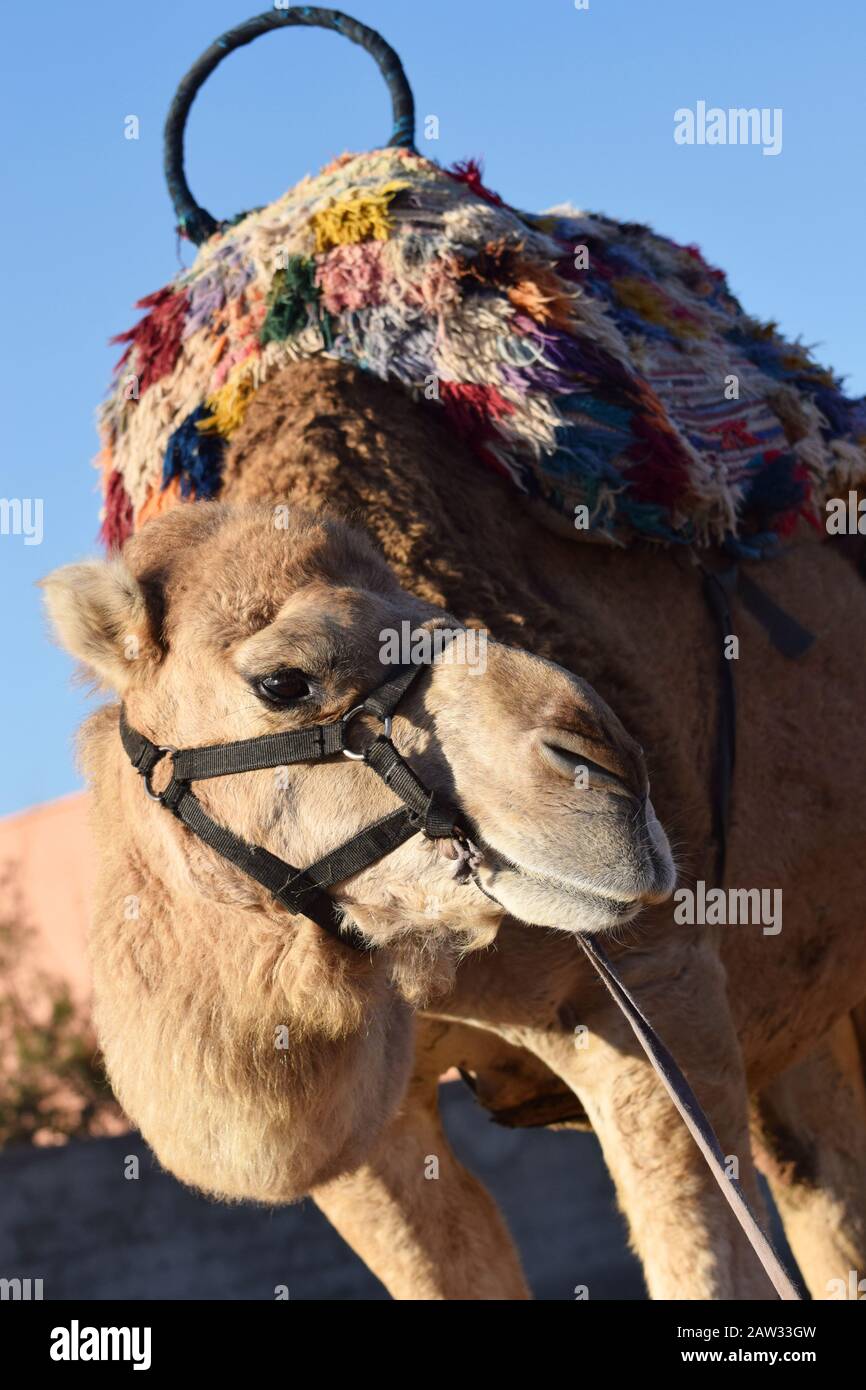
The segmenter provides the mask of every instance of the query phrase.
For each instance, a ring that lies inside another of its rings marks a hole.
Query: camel
[[[854,635],[866,620],[866,587],[842,548],[800,532],[760,574],[766,592],[819,637],[797,663],[776,652],[759,622],[738,606],[740,730],[726,882],[739,887],[782,889],[783,927],[678,925],[670,896],[675,882],[712,882],[715,851],[711,794],[719,639],[688,555],[668,548],[577,545],[547,531],[418,403],[347,364],[316,358],[289,366],[262,385],[229,445],[220,501],[181,505],[144,525],[116,559],[66,566],[45,580],[46,601],[58,638],[154,742],[186,748],[339,717],[380,681],[379,633],[401,622],[479,626],[491,635],[484,675],[448,661],[431,667],[394,720],[394,741],[428,783],[455,796],[479,834],[478,884],[456,881],[440,848],[420,836],[334,889],[332,896],[373,949],[360,954],[278,905],[148,799],[118,740],[118,704],[109,702],[86,722],[81,739],[101,868],[92,944],[97,1027],[114,1089],[162,1163],[180,1179],[220,1198],[286,1203],[308,1193],[396,1299],[523,1299],[529,1296],[517,1253],[492,1199],[451,1153],[437,1114],[438,1076],[455,1064],[471,1079],[481,1102],[506,1123],[589,1123],[599,1138],[652,1299],[770,1298],[771,1288],[662,1088],[574,942],[576,932],[603,932],[620,971],[686,1071],[756,1209],[758,1164],[766,1174],[805,1282],[817,1298],[866,1264],[866,1101],[862,1062],[866,959],[862,936],[866,663]],[[249,840],[304,865],[394,805],[364,763],[333,762],[217,779],[197,788],[208,813]],[[271,705],[256,684],[279,670],[289,670],[287,706]]]

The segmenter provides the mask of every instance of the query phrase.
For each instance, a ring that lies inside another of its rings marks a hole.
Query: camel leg
[[[370,1158],[360,1169],[311,1192],[315,1203],[396,1300],[524,1300],[530,1297],[516,1250],[495,1202],[480,1182],[457,1161],[446,1138],[439,1115],[436,1079],[413,1082],[400,1114],[388,1128]]]
[[[866,1297],[866,1098],[861,1059],[851,1017],[841,1018],[817,1052],[792,1067],[763,1090],[756,1105],[755,1141],[759,1164],[767,1176],[791,1246],[809,1290],[815,1299]]]
[[[559,1027],[520,1028],[516,1037],[576,1092],[598,1136],[652,1299],[722,1300],[775,1298],[772,1287],[702,1157],[621,1016],[597,991],[558,1008]],[[764,1216],[750,1147],[747,1092],[741,1054],[725,995],[724,975],[714,950],[700,949],[626,953],[619,961],[621,976],[630,984],[688,1076],[759,1219]]]

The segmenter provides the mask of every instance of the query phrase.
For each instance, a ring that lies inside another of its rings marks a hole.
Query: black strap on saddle
[[[805,653],[815,641],[815,637],[782,609],[735,563],[723,570],[711,570],[699,563],[703,576],[704,597],[715,620],[719,645],[718,667],[719,697],[712,794],[714,842],[716,846],[715,883],[721,887],[725,876],[731,795],[736,755],[737,706],[734,661],[725,653],[724,644],[726,637],[735,635],[731,606],[734,597],[739,595],[744,605],[763,626],[774,646],[788,659],[796,659]]]
[[[357,929],[341,925],[341,912],[326,890],[382,858],[419,832],[432,839],[469,840],[455,809],[440,794],[425,787],[399,753],[390,738],[391,717],[424,666],[405,666],[336,722],[217,745],[180,749],[156,744],[131,727],[122,708],[118,730],[127,756],[144,780],[148,795],[170,811],[199,839],[263,887],[290,912],[303,914],[341,941],[363,951],[371,949]],[[299,870],[258,845],[251,845],[209,816],[190,787],[192,782],[270,768],[323,761],[340,755],[365,762],[403,802],[403,806],[369,826],[307,868]],[[360,753],[352,750],[348,741],[354,719],[364,713],[378,719],[384,729]],[[152,778],[157,765],[168,756],[171,760],[171,778],[161,791],[154,790]]]

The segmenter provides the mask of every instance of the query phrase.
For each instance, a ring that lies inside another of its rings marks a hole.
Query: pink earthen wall
[[[10,880],[5,875],[0,891],[8,898],[21,893],[24,920],[36,929],[31,951],[28,947],[27,964],[46,971],[68,984],[75,1000],[85,1002],[89,996],[89,975],[85,945],[87,924],[91,906],[95,874],[94,851],[87,821],[86,793],[77,793],[0,820],[0,867],[13,873]],[[8,920],[15,903],[0,901],[3,920]]]

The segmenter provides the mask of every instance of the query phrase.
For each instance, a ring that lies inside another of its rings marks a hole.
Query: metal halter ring
[[[152,774],[158,764],[163,759],[161,757],[148,772],[142,774],[147,795],[153,800],[158,802],[162,802],[162,794],[155,791],[152,786],[151,781]],[[158,751],[164,756],[167,754],[175,754],[179,751],[176,747],[169,745],[158,745]]]
[[[363,704],[359,704],[346,713],[341,720],[345,726],[360,713],[371,713]],[[342,751],[345,757],[351,760],[365,761],[367,752],[355,753],[345,747]],[[387,714],[381,721],[385,738],[390,738],[392,727],[392,718]]]

